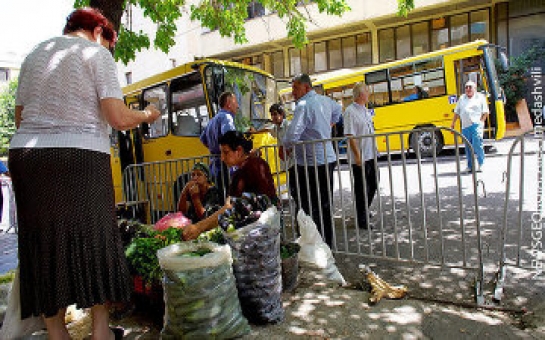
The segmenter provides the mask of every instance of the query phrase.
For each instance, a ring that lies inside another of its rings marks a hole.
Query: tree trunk
[[[515,107],[517,112],[520,129],[523,131],[527,131],[533,129],[532,119],[531,119],[527,103],[525,99],[520,99],[522,100],[518,101]]]
[[[110,20],[114,27],[116,31],[119,31],[121,21],[121,17],[122,17],[125,4],[125,0],[90,0],[90,7],[96,8],[102,11],[103,14]]]

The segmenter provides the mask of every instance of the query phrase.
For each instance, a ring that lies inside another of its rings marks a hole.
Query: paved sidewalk
[[[16,268],[18,263],[17,246],[17,234],[11,231],[8,234],[2,231],[0,234],[0,275],[5,273]]]

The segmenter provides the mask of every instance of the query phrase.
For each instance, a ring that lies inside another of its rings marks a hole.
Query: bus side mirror
[[[509,70],[509,61],[507,57],[505,52],[501,51],[500,50],[499,57],[499,61],[502,68],[504,72],[508,70]]]

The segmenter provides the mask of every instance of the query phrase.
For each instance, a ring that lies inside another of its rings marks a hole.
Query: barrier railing
[[[515,139],[509,151],[507,161],[507,169],[504,174],[505,188],[505,200],[503,210],[503,223],[500,232],[500,256],[494,292],[494,301],[502,301],[507,275],[507,267],[509,266],[529,271],[531,278],[543,280],[545,276],[543,272],[545,261],[543,232],[545,220],[544,184],[545,178],[545,128],[537,127]]]
[[[262,155],[272,168],[285,170],[274,174],[279,196],[282,200],[283,238],[289,241],[298,237],[296,217],[297,207],[302,207],[314,220],[335,253],[404,262],[470,269],[475,272],[475,292],[477,303],[484,303],[483,288],[484,272],[478,194],[479,182],[475,173],[463,177],[460,163],[465,162],[458,148],[464,139],[459,133],[451,129],[426,127],[419,130],[351,137],[359,142],[371,143],[376,150],[376,141],[380,138],[388,145],[401,145],[402,152],[391,152],[389,146],[384,154],[375,156],[371,161],[377,168],[371,179],[363,168],[353,168],[349,161],[341,161],[339,155],[327,166],[319,166],[315,160],[326,157],[324,151],[328,144],[342,142],[341,138],[298,143],[290,150],[290,157],[302,160],[288,171],[279,161],[277,145],[262,148]],[[128,166],[124,175],[125,200],[130,201],[149,201],[152,222],[157,221],[162,215],[176,210],[177,196],[187,181],[187,176],[196,160],[210,164],[210,156]],[[437,157],[436,146],[446,133],[455,134],[454,157],[447,161]],[[418,149],[410,153],[408,143],[416,132],[430,137],[431,157],[423,158]],[[372,203],[364,215],[358,213],[362,207],[356,199],[358,189],[353,185],[357,170],[362,181],[363,207]],[[367,194],[368,184],[374,181],[378,183],[374,199]]]

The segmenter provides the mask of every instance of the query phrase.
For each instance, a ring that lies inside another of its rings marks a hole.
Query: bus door
[[[465,83],[470,80],[477,84],[477,92],[480,92],[486,96],[488,102],[490,115],[485,124],[484,135],[484,139],[493,139],[495,134],[495,130],[493,122],[495,121],[495,101],[490,99],[490,93],[488,80],[482,55],[476,55],[466,58],[457,60],[454,62],[456,74],[457,94],[459,99],[465,92]]]

